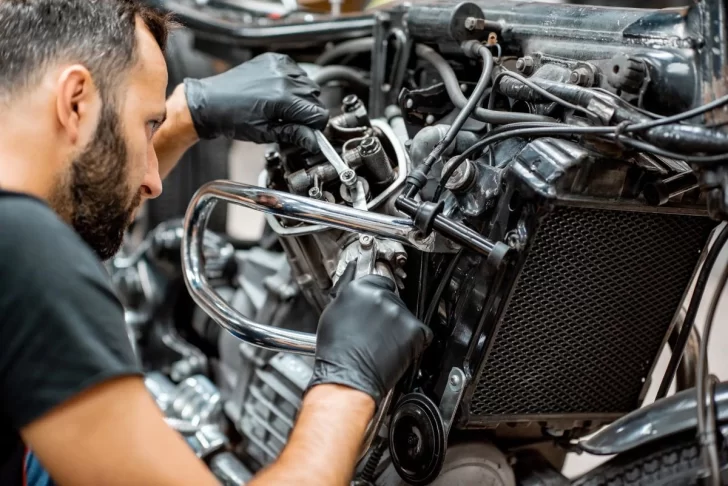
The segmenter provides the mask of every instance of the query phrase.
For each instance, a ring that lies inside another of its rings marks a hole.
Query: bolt
[[[357,177],[356,176],[355,172],[350,169],[345,171],[340,174],[340,178],[341,182],[345,184],[347,186],[352,186],[357,183],[356,182]]]
[[[318,199],[322,199],[322,192],[318,187],[314,186],[309,189],[308,193],[311,198]]]
[[[534,68],[534,59],[530,56],[524,56],[526,57],[519,58],[516,63],[516,69],[523,74],[528,75],[532,73]]]
[[[361,235],[359,240],[361,248],[364,249],[368,249],[372,247],[373,243],[373,237],[369,235]]]
[[[406,108],[409,109],[413,108],[414,104],[414,101],[410,98],[411,99],[407,99],[406,104]]]
[[[400,254],[399,256],[398,254],[395,260],[396,265],[402,267],[406,264],[407,260],[407,256],[403,254]]]
[[[460,88],[463,93],[465,93],[466,92],[468,88],[467,84],[463,83],[461,85],[460,83]]]
[[[426,117],[425,123],[426,122],[427,125],[431,125],[435,122],[435,118],[434,115],[430,114]]]
[[[592,82],[592,77],[590,72],[585,68],[578,68],[571,72],[569,81],[573,84],[580,86],[586,87],[591,86]]]
[[[377,139],[373,137],[369,137],[364,139],[360,144],[360,151],[362,155],[370,155],[374,153],[377,149],[379,144]]]
[[[465,19],[464,25],[465,29],[470,31],[477,30],[485,30],[485,19],[481,19],[474,17],[469,17]]]
[[[271,167],[276,166],[280,163],[280,155],[277,151],[273,150],[270,150],[266,152],[264,157],[266,162],[267,167]]]
[[[343,98],[342,102],[343,106],[343,111],[347,112],[351,112],[355,110],[361,106],[361,102],[357,96],[352,94],[347,96]]]
[[[414,446],[418,444],[418,438],[416,434],[414,433],[410,433],[407,438],[407,443],[410,447]]]
[[[459,389],[461,385],[461,379],[459,375],[455,374],[454,374],[450,376],[450,386],[456,390],[460,390]]]

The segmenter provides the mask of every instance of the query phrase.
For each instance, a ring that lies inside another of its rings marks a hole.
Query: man
[[[211,485],[217,482],[177,434],[170,429],[145,388],[124,329],[123,309],[112,292],[98,258],[110,258],[119,248],[124,230],[140,203],[161,193],[161,181],[184,151],[202,137],[226,136],[249,141],[295,143],[316,151],[312,128],[324,126],[328,115],[316,99],[318,89],[290,59],[277,55],[264,55],[219,76],[203,80],[188,80],[165,102],[166,68],[162,51],[167,33],[166,20],[133,0],[0,0],[0,264],[0,484],[12,485],[24,482],[23,460],[29,448],[58,485]],[[350,479],[364,432],[379,400],[427,344],[430,332],[408,312],[386,279],[372,276],[346,285],[321,318],[314,374],[289,443],[279,460],[249,484],[344,485]]]

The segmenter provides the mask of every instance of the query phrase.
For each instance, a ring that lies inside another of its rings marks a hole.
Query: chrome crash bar
[[[429,252],[434,240],[417,238],[419,234],[411,219],[379,214],[256,186],[226,181],[213,181],[203,186],[193,197],[186,214],[184,227],[182,264],[186,284],[194,301],[222,327],[243,341],[274,351],[313,355],[315,351],[315,334],[282,329],[257,322],[246,317],[234,309],[219,296],[209,284],[204,273],[203,236],[209,217],[218,201],[223,201],[288,219],[323,225],[337,229],[387,238]]]

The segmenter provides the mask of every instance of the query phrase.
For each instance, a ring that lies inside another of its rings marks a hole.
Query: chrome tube
[[[222,327],[240,339],[254,345],[276,351],[312,355],[315,350],[315,334],[281,329],[254,321],[242,315],[226,303],[212,288],[207,281],[204,271],[203,250],[203,238],[208,219],[217,201],[221,200],[278,216],[331,227],[352,232],[368,234],[393,240],[428,251],[433,243],[431,239],[423,240],[417,238],[418,233],[411,220],[405,217],[396,217],[377,214],[287,193],[229,181],[214,181],[203,186],[193,197],[185,218],[182,262],[185,281],[193,300]]]

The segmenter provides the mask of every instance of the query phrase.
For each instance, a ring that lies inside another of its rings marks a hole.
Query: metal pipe
[[[204,270],[203,242],[204,232],[208,219],[218,200],[224,201],[278,216],[327,226],[343,230],[383,237],[416,247],[423,251],[431,251],[432,241],[420,239],[412,221],[406,218],[382,215],[254,186],[226,181],[214,181],[203,186],[194,196],[187,211],[184,228],[182,264],[185,282],[194,301],[221,326],[239,339],[260,347],[276,351],[312,355],[315,350],[315,334],[287,330],[270,326],[247,318],[227,304],[209,285]]]

